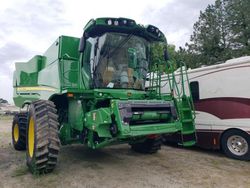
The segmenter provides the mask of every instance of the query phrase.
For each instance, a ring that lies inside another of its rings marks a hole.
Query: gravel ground
[[[60,152],[58,165],[52,174],[37,176],[30,175],[25,163],[25,152],[15,151],[11,145],[11,118],[0,118],[0,188],[4,187],[33,187],[83,187],[90,188],[95,187],[97,188],[102,187],[115,188],[120,187],[129,188],[166,187],[176,188],[193,187],[200,187],[204,188],[209,187],[225,187],[229,188],[242,187],[250,188],[250,162],[239,161],[227,158],[220,152],[201,150],[197,148],[184,149],[167,146],[163,146],[161,151],[156,154],[150,155],[139,154],[131,151],[129,145],[121,145],[109,147],[99,150],[91,150],[81,145],[74,145],[62,147]]]

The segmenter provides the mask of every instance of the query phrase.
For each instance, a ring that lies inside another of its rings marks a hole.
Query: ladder
[[[189,85],[189,82],[186,65],[182,62],[178,64],[180,64],[179,72],[174,71],[174,62],[168,60],[166,67],[168,75],[167,73],[164,80],[162,72],[158,66],[163,66],[163,62],[159,62],[158,64],[151,68],[151,72],[149,76],[149,83],[148,92],[149,90],[153,98],[157,98],[161,99],[168,98],[174,98],[175,103],[176,103],[179,120],[182,124],[182,128],[180,134],[178,135],[179,139],[177,141],[179,145],[187,146],[191,146],[195,144],[196,138],[195,127],[194,123],[195,115],[194,107]],[[162,87],[165,87],[165,84],[168,84],[168,92],[165,93],[161,92]],[[176,81],[177,76],[179,79],[177,83],[177,79]]]
[[[187,67],[184,62],[180,62],[179,65],[180,65],[179,72],[173,71],[172,69],[172,88],[173,92],[177,94],[176,97],[177,102],[178,106],[178,112],[180,120],[182,124],[182,129],[180,135],[181,138],[178,144],[180,145],[187,146],[191,146],[195,144],[196,140],[195,123],[194,121],[195,117],[195,113],[193,101],[191,94],[189,83],[189,81],[187,71]],[[179,77],[179,83],[176,82],[176,78],[177,74]]]

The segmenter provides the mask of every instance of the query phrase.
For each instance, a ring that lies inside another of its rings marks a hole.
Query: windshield
[[[94,38],[89,38],[88,41],[92,43],[91,55],[91,59],[90,64],[93,83],[93,88],[117,88],[134,89],[145,90],[145,82],[148,70],[148,52],[149,42],[142,38],[130,34],[114,33],[106,33],[100,37]]]

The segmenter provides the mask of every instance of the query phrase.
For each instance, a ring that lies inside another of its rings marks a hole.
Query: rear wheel
[[[242,131],[238,130],[229,130],[223,134],[221,141],[222,149],[224,152],[228,157],[237,159],[242,160],[250,160],[250,136],[246,133]]]
[[[28,125],[27,134],[27,145],[26,143],[27,150],[26,154],[27,164],[29,168],[33,174],[39,174],[51,172],[55,168],[60,147],[60,143],[58,133],[58,128],[59,124],[57,119],[58,119],[56,112],[55,105],[50,101],[43,100],[39,100],[34,102],[30,105]]]
[[[157,152],[157,151],[161,149],[161,145],[162,141],[161,142],[161,137],[158,137],[154,138],[148,138],[143,142],[141,143],[131,144],[131,149],[137,152],[142,153],[152,154]]]
[[[24,113],[19,113],[14,116],[12,124],[12,143],[15,149],[18,150],[25,150],[26,148],[26,133],[28,117],[27,113],[22,112]]]

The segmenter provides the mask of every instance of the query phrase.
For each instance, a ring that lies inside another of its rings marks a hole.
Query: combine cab
[[[134,20],[122,18],[99,18],[95,20],[90,20],[84,29],[82,39],[66,36],[60,36],[42,56],[36,56],[26,63],[16,63],[16,69],[14,75],[14,103],[20,107],[28,107],[26,111],[16,115],[13,121],[13,144],[16,150],[27,150],[27,165],[33,173],[44,173],[51,172],[56,166],[60,145],[76,143],[82,143],[93,149],[101,148],[113,144],[128,143],[134,151],[145,153],[156,153],[161,147],[161,135],[168,133],[178,133],[183,137],[179,143],[189,147],[195,143],[194,122],[190,100],[185,95],[173,96],[174,87],[171,88],[169,93],[163,93],[161,79],[163,72],[169,72],[172,66],[168,60],[155,62],[150,56],[153,43],[166,43],[165,37],[159,29],[151,25],[146,26],[138,25]],[[173,74],[169,74],[169,85],[175,79]]]

